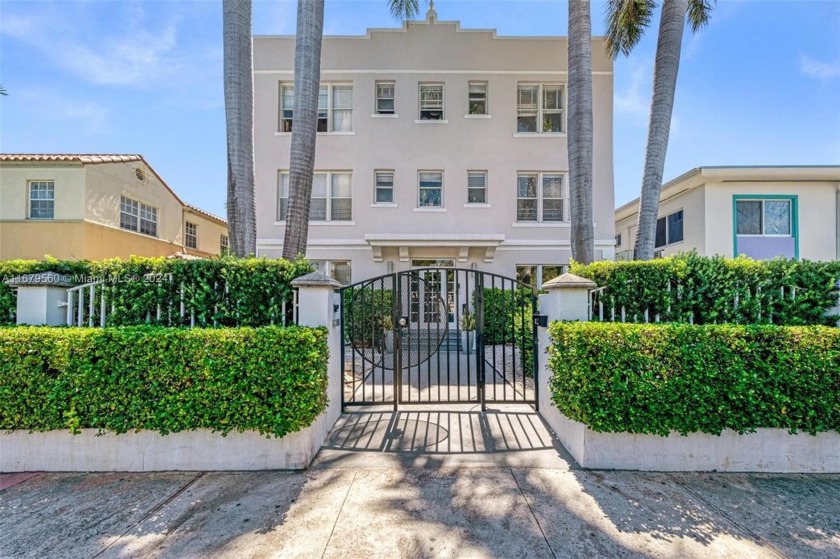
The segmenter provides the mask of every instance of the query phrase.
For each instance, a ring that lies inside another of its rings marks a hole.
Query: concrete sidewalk
[[[478,413],[460,410],[359,411],[343,415],[309,471],[234,473],[175,472],[150,474],[0,474],[0,557],[75,558],[202,558],[206,557],[361,558],[614,558],[840,558],[840,475],[672,474],[580,470],[532,411],[513,410]]]

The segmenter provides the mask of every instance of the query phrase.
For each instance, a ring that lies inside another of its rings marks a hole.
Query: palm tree
[[[256,253],[256,223],[254,193],[253,97],[254,97],[251,29],[252,25],[252,0],[223,0],[224,66],[224,87],[227,139],[228,184],[227,191],[227,212],[230,235],[230,247],[233,254],[240,257],[246,257]]]
[[[653,88],[643,180],[641,192],[634,257],[640,260],[650,260],[654,255],[657,221],[664,166],[670,130],[680,58],[683,33],[686,17],[695,33],[708,22],[712,8],[711,0],[663,0],[654,71]],[[607,46],[609,54],[615,59],[620,52],[627,55],[638,42],[651,19],[652,13],[657,5],[655,0],[609,0],[607,16]]]
[[[569,0],[568,60],[568,142],[570,189],[571,235],[572,256],[576,261],[586,264],[594,262],[594,232],[592,199],[593,159],[592,77],[591,62],[591,21],[589,0]]]
[[[4,86],[0,85],[0,95],[5,96],[9,95],[8,94]]]
[[[409,20],[416,16],[419,10],[419,4],[418,0],[388,0],[389,10],[393,17],[400,20]],[[433,10],[433,0],[431,2]]]
[[[319,96],[321,51],[324,13],[324,0],[298,0],[295,50],[293,122],[290,153],[289,194],[284,241],[283,257],[290,259],[305,254],[308,238],[308,228],[314,167]]]

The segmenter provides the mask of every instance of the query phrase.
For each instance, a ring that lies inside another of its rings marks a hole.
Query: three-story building
[[[307,257],[344,283],[423,265],[470,267],[541,282],[558,274],[571,258],[567,125],[567,39],[563,37],[500,37],[492,30],[462,30],[457,22],[441,22],[430,9],[425,21],[406,22],[401,29],[372,29],[364,36],[327,36],[323,38],[318,130]],[[294,36],[254,37],[257,248],[259,256],[279,257],[282,252],[288,191],[289,154],[294,115]],[[613,65],[600,38],[593,38],[594,208],[596,258],[611,259],[614,255],[612,120]]]

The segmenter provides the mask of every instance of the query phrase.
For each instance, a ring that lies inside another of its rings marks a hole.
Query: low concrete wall
[[[727,429],[719,436],[697,433],[684,436],[674,433],[666,437],[620,433],[598,433],[560,414],[558,424],[552,426],[562,443],[583,468],[652,471],[708,471],[731,472],[804,473],[840,473],[840,433],[828,432],[813,436],[806,434],[792,435],[781,429],[760,428],[754,433],[742,435]]]
[[[759,429],[754,433],[742,435],[728,429],[719,436],[698,433],[685,436],[674,433],[667,437],[621,433],[601,433],[593,431],[580,422],[574,421],[561,414],[551,401],[549,382],[551,374],[544,351],[550,345],[546,329],[540,328],[539,338],[541,357],[541,367],[539,379],[539,413],[554,432],[560,441],[581,467],[595,469],[637,470],[646,471],[709,471],[732,472],[805,473],[840,473],[840,432],[827,432],[813,436],[803,433],[792,435],[781,429]]]
[[[152,431],[131,432],[118,435],[109,432],[97,437],[95,429],[83,429],[81,434],[73,435],[66,431],[35,432],[15,431],[0,434],[0,472],[50,471],[124,471],[128,472],[296,469],[308,467],[335,421],[328,412],[318,417],[310,427],[281,438],[268,438],[256,432],[230,433],[225,437],[207,430],[200,430],[172,433],[164,436]]]

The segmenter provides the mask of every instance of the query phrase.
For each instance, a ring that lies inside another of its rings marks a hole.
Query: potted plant
[[[474,332],[476,328],[476,319],[475,315],[466,310],[461,316],[460,323],[461,330],[464,349],[468,355],[472,353],[474,342]]]
[[[382,322],[384,332],[385,348],[386,353],[393,353],[394,340],[393,323],[391,316],[384,316]]]

